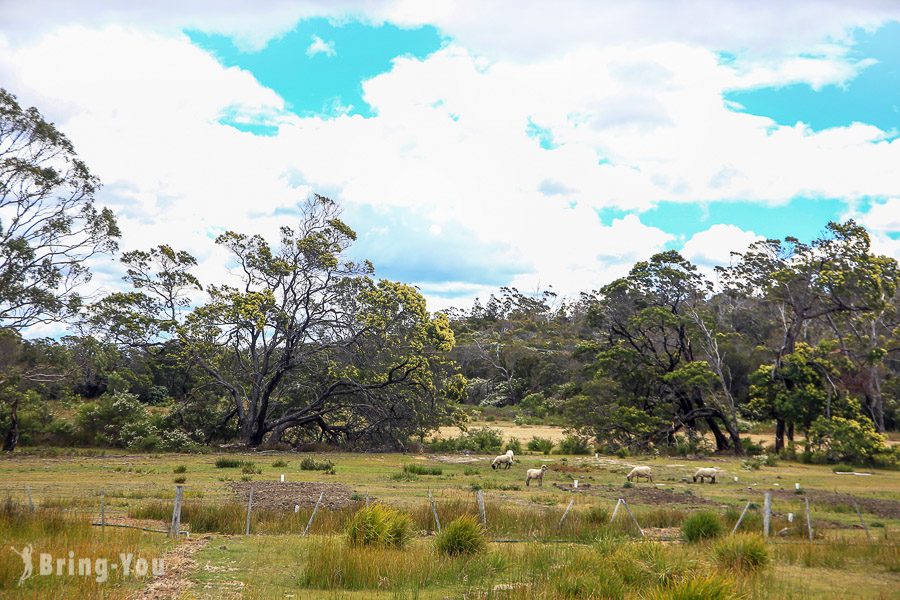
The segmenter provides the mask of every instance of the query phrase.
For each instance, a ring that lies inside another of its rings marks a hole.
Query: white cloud
[[[705,230],[695,234],[684,243],[681,252],[682,256],[696,265],[710,280],[715,280],[714,266],[728,266],[733,263],[731,252],[743,253],[754,242],[765,238],[751,231],[746,231],[734,225],[722,224],[716,224]]]
[[[333,41],[326,41],[314,34],[311,39],[312,40],[306,51],[307,56],[312,57],[319,54],[324,54],[325,56],[332,57],[336,55],[335,44]]]

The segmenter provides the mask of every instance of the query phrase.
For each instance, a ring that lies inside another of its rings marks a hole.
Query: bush
[[[449,523],[435,539],[435,546],[438,552],[447,556],[470,555],[482,552],[487,546],[486,536],[482,527],[475,517],[468,515],[464,515]]]
[[[318,462],[314,457],[307,456],[302,459],[300,465],[300,470],[313,471],[321,471],[334,472],[334,463],[326,458]]]
[[[242,465],[243,461],[237,459],[221,457],[216,459],[215,464],[214,462],[216,468],[236,468]]]
[[[828,462],[837,462],[842,461],[858,464],[873,464],[878,456],[887,450],[886,437],[876,432],[870,421],[846,419],[841,417],[828,418],[823,416],[815,420],[811,426],[809,436],[811,449],[814,455],[818,455]]]
[[[567,435],[560,443],[559,450],[561,454],[578,455],[586,455],[592,453],[588,438],[582,436],[572,435]]]
[[[706,539],[718,537],[722,533],[723,527],[717,515],[709,511],[700,511],[689,516],[683,521],[681,533],[684,539],[689,542],[697,542]]]
[[[759,455],[750,457],[742,462],[742,467],[747,470],[758,470],[763,466],[777,466],[777,460],[773,455],[761,454]]]
[[[535,452],[541,452],[546,455],[551,452],[554,444],[550,439],[537,437],[532,437],[532,438],[527,445],[528,450]]]
[[[767,565],[770,558],[768,548],[764,540],[760,536],[752,534],[740,534],[727,537],[716,542],[712,550],[715,561],[723,569],[735,571],[754,571]]]
[[[186,477],[184,476],[179,476],[174,478],[174,483],[178,484],[182,484],[186,482]]]
[[[387,505],[379,504],[373,504],[368,507],[360,508],[349,520],[346,529],[349,543],[354,546],[365,546],[370,545],[388,547],[402,548],[412,537],[412,520],[411,516]]]
[[[282,459],[278,459],[274,461],[273,460],[272,467],[276,468],[280,468],[287,467],[288,463]]]
[[[512,450],[516,456],[522,454],[522,446],[521,441],[517,438],[511,438],[504,447],[504,451]]]
[[[178,474],[182,474],[187,472],[187,466],[182,464],[177,466],[173,469],[173,473]]]
[[[500,430],[484,427],[466,432],[455,438],[444,438],[430,441],[428,445],[433,450],[439,452],[448,452],[469,451],[484,454],[496,454],[500,452],[503,445],[503,440]]]
[[[432,467],[416,464],[407,464],[403,466],[402,472],[415,475],[432,475],[437,476],[442,475],[443,471],[440,467]]]
[[[244,463],[243,464],[242,469],[242,473],[247,475],[258,474],[262,474],[262,469],[256,466],[255,463],[249,461]]]

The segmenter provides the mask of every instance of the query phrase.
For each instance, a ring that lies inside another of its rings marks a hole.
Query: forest
[[[579,296],[504,288],[466,308],[431,313],[415,285],[379,279],[372,263],[348,258],[357,233],[341,219],[340,203],[319,195],[299,202],[299,218],[284,224],[276,241],[252,232],[226,231],[210,242],[228,250],[231,278],[202,282],[195,273],[198,260],[172,243],[124,253],[115,214],[97,201],[100,184],[65,136],[36,109],[23,108],[11,92],[0,92],[0,432],[7,453],[21,446],[100,446],[152,451],[190,451],[213,445],[280,448],[331,447],[352,450],[404,450],[427,447],[438,426],[466,423],[474,414],[503,414],[522,422],[547,422],[563,426],[586,452],[715,452],[755,455],[767,450],[803,460],[893,466],[899,460],[884,434],[897,429],[900,394],[900,325],[897,260],[874,252],[866,229],[853,221],[823,223],[820,235],[810,241],[789,237],[756,242],[709,277],[677,252],[666,251],[634,264],[626,276],[607,283],[587,282]],[[92,294],[90,265],[117,260],[125,276],[119,290],[103,295]],[[773,428],[775,447],[765,450],[742,435]],[[62,325],[68,334],[41,338],[31,333],[37,325]]]

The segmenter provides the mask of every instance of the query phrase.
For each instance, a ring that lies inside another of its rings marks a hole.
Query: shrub
[[[432,475],[437,476],[442,475],[443,471],[440,467],[432,467],[416,464],[407,464],[403,466],[402,471],[405,473],[416,475]]]
[[[479,553],[485,549],[487,545],[486,537],[482,527],[475,517],[468,515],[464,515],[449,523],[435,539],[435,546],[438,552],[447,556],[470,555]]]
[[[811,449],[814,455],[819,455],[829,462],[843,461],[858,464],[872,464],[878,455],[887,449],[885,436],[877,433],[870,421],[846,419],[841,417],[828,418],[823,416],[816,419],[811,426],[809,436]]]
[[[500,430],[484,427],[466,432],[457,437],[431,440],[428,445],[433,451],[446,452],[469,451],[484,454],[499,453],[503,445],[503,440]]]
[[[585,455],[592,453],[588,438],[582,436],[572,435],[567,435],[560,443],[559,450],[561,454],[580,455]]]
[[[320,461],[317,460],[313,457],[307,456],[302,459],[300,465],[300,470],[313,471],[334,471],[334,463],[328,459],[324,459]]]
[[[709,511],[700,511],[689,516],[683,521],[681,533],[684,539],[689,542],[697,542],[706,539],[717,537],[721,535],[723,527],[717,515]]]
[[[242,461],[237,459],[227,458],[222,457],[217,459],[214,464],[216,468],[236,468],[242,465]]]
[[[768,548],[765,542],[760,536],[752,534],[740,534],[721,539],[715,543],[712,550],[715,561],[723,569],[749,572],[763,567],[768,563],[770,558]]]
[[[546,455],[552,451],[553,443],[550,439],[537,437],[533,437],[527,444],[528,451],[541,452]]]
[[[184,476],[179,476],[174,478],[174,483],[178,484],[182,484],[186,482],[186,477]]]
[[[272,467],[276,468],[280,468],[287,467],[288,463],[282,459],[278,459],[274,461],[273,460]]]
[[[648,597],[652,600],[729,600],[736,597],[731,584],[727,579],[714,575],[708,575],[683,579],[671,586],[663,589]]]
[[[504,447],[504,451],[512,450],[516,455],[520,455],[522,452],[522,446],[521,441],[517,438],[511,438]]]
[[[777,466],[777,460],[774,455],[761,454],[759,455],[750,457],[742,462],[742,467],[747,470],[758,470],[763,466]]]
[[[377,503],[360,509],[349,519],[346,529],[349,543],[354,546],[364,546],[369,545],[402,548],[412,536],[412,519],[409,515],[389,506]]]
[[[262,474],[262,469],[256,466],[255,463],[247,461],[243,463],[242,469],[242,473],[246,475],[258,474]]]
[[[173,469],[173,473],[178,474],[187,473],[187,466],[182,464],[177,466]]]

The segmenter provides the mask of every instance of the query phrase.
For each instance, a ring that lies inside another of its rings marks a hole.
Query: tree
[[[86,261],[97,254],[115,252],[120,232],[110,209],[95,207],[94,196],[100,184],[76,154],[70,141],[34,108],[23,109],[12,94],[0,88],[0,327],[18,330],[37,324],[66,319],[76,313],[82,303],[77,288],[91,278]]]

